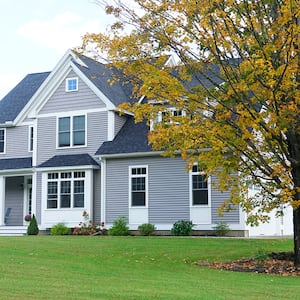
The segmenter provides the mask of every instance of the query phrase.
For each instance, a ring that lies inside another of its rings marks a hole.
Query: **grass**
[[[267,251],[292,251],[292,239],[257,239],[189,238],[165,237],[121,237],[57,236],[25,236],[23,237],[0,237],[0,294],[1,299],[137,299],[189,299],[217,299],[297,299],[300,294],[300,278],[294,277],[285,277],[248,273],[239,273],[209,269],[197,266],[192,263],[198,260],[212,261],[221,260],[228,260],[252,256],[260,249]]]

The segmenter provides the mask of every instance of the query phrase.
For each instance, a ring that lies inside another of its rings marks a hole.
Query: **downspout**
[[[106,222],[106,159],[102,158],[101,159],[101,222]]]

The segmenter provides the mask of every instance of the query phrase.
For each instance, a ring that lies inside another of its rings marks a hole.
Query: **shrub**
[[[127,226],[127,222],[125,217],[120,217],[120,218],[116,220],[113,222],[113,226],[108,230],[109,235],[118,236],[124,236],[129,235],[130,231],[129,232],[129,227]]]
[[[75,227],[73,231],[73,235],[91,235],[99,233],[100,235],[101,231],[100,224],[96,223],[95,224],[90,220],[87,222],[81,222],[80,221],[79,226]]]
[[[180,220],[174,223],[172,228],[171,231],[172,234],[178,236],[188,236],[191,232],[194,225],[193,226],[192,221],[182,220]]]
[[[36,219],[34,213],[33,215],[28,226],[27,230],[27,234],[30,235],[37,235],[39,232],[39,230]]]
[[[53,235],[69,235],[71,233],[71,229],[64,225],[66,224],[62,223],[59,223],[55,225],[51,228],[50,232],[52,236]]]
[[[140,234],[144,236],[148,236],[153,235],[153,234],[155,230],[155,226],[153,224],[145,223],[141,225],[138,228]]]
[[[94,224],[92,220],[89,220],[89,215],[87,211],[83,211],[83,213],[82,215],[85,221],[79,223],[79,226],[75,227],[73,231],[73,235],[96,235],[100,234],[105,235],[107,234],[107,230],[105,227],[104,222],[100,223],[96,223]]]
[[[229,226],[226,222],[218,222],[216,226],[213,227],[214,233],[218,236],[224,236],[231,231],[230,227]]]

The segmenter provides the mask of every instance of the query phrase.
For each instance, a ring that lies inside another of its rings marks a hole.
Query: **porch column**
[[[4,225],[4,221],[5,207],[5,178],[4,176],[0,176],[0,226],[3,225]]]

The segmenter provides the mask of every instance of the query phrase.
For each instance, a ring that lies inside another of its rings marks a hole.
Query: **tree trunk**
[[[294,264],[295,266],[299,266],[300,264],[300,208],[293,210],[293,216],[294,234]]]

